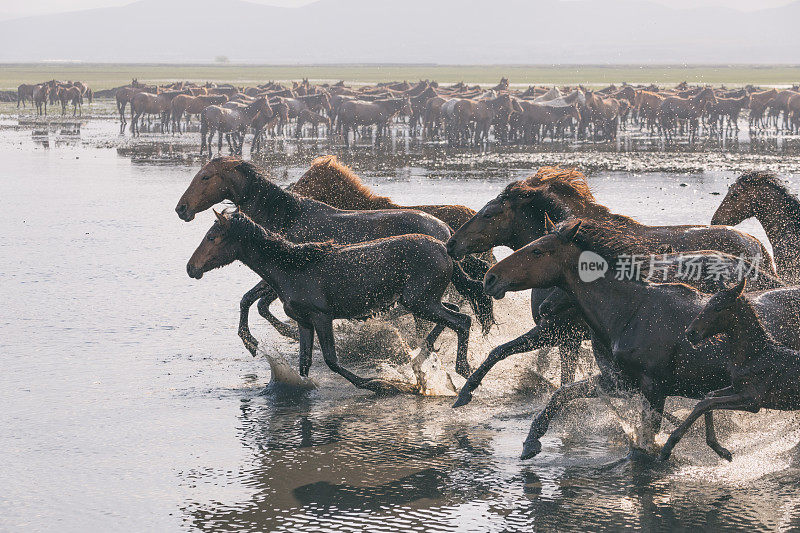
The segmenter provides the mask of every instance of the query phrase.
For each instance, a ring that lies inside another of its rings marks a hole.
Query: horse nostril
[[[485,275],[484,285],[486,288],[491,287],[496,281],[496,277],[494,274],[488,273]]]
[[[455,242],[451,239],[447,241],[446,245],[446,249],[448,253],[452,253],[453,250],[455,246]]]

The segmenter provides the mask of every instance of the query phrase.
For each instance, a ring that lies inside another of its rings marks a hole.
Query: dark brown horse
[[[273,183],[254,165],[232,157],[218,157],[205,165],[196,175],[176,206],[177,216],[186,221],[192,220],[196,213],[203,211],[224,200],[232,201],[259,224],[272,231],[278,232],[293,242],[321,242],[331,240],[340,244],[353,244],[379,238],[415,233],[428,235],[445,243],[452,231],[444,222],[425,213],[409,210],[344,211],[282,189]],[[259,299],[258,311],[282,334],[291,336],[291,327],[284,324],[269,312],[269,306],[278,296],[266,282],[261,282],[242,298],[239,334],[248,350],[254,353],[258,343],[249,331],[248,321],[249,307]],[[491,300],[482,293],[481,284],[468,279],[456,262],[453,271],[453,282],[457,290],[469,300],[486,332],[493,322]]]
[[[800,410],[800,352],[778,344],[759,316],[759,297],[744,295],[746,280],[744,279],[734,287],[717,293],[709,300],[686,330],[686,337],[694,344],[719,334],[726,334],[729,341],[729,353],[731,384],[723,388],[711,392],[697,404],[692,412],[682,424],[673,431],[661,451],[661,459],[668,459],[675,446],[699,417],[718,409],[758,412],[761,408],[789,411]],[[797,327],[788,322],[785,327]]]
[[[25,101],[29,100],[33,103],[33,95],[35,90],[38,85],[30,84],[19,84],[17,91],[17,108],[19,108],[21,102],[23,107],[25,107]]]
[[[760,260],[764,271],[776,276],[772,258],[760,242],[753,237],[725,226],[650,226],[641,224],[626,216],[613,213],[594,198],[582,174],[576,170],[545,166],[529,179],[509,184],[504,191],[480,210],[471,220],[456,231],[448,243],[448,250],[455,259],[469,253],[479,253],[497,246],[507,246],[515,251],[545,234],[544,223],[545,214],[558,223],[576,217],[608,222],[627,235],[646,239],[652,246],[647,253],[662,253],[701,250],[716,250],[747,258],[753,261]],[[571,382],[574,376],[577,353],[580,343],[587,335],[586,326],[580,322],[568,324],[569,320],[565,316],[556,333],[537,326],[522,336],[492,350],[487,360],[490,367],[511,354],[524,352],[540,344],[542,338],[557,339],[561,347],[562,369],[562,383]],[[552,293],[548,290],[532,290],[531,297],[532,314],[536,317],[540,304]],[[467,391],[478,386],[480,379],[468,381]]]
[[[74,86],[70,87],[66,87],[62,85],[57,87],[56,92],[57,97],[61,104],[62,110],[62,115],[66,114],[66,108],[68,103],[72,104],[73,108],[73,116],[75,116],[78,110],[82,115],[82,108],[83,96],[79,88]]]
[[[568,402],[580,397],[595,396],[599,388],[616,394],[621,390],[641,392],[652,410],[646,427],[650,444],[660,425],[665,401],[668,396],[699,398],[730,383],[727,361],[730,346],[720,341],[693,346],[686,340],[685,329],[708,300],[708,296],[684,284],[653,284],[636,280],[619,279],[614,273],[630,254],[640,254],[645,237],[627,236],[610,223],[577,219],[565,222],[556,227],[548,224],[547,234],[519,250],[490,269],[484,281],[486,293],[501,299],[507,292],[536,288],[558,287],[574,299],[582,315],[594,333],[593,343],[602,343],[605,349],[595,352],[602,375],[558,389],[534,421],[524,445],[523,458],[533,457],[541,450],[540,438],[544,435],[553,416]],[[784,345],[800,347],[800,288],[781,288],[755,294],[759,313],[767,319],[769,329]],[[577,265],[585,252],[592,252],[607,262],[610,270],[596,279],[584,281]],[[717,443],[709,414],[706,420],[707,442],[720,456],[730,460],[730,453]]]
[[[311,363],[314,333],[317,334],[326,364],[357,387],[378,392],[394,391],[382,380],[361,378],[339,366],[335,350],[332,323],[334,319],[365,317],[399,302],[416,316],[438,324],[425,340],[430,348],[445,326],[455,331],[458,339],[456,368],[463,374],[467,366],[467,350],[471,319],[455,307],[440,300],[453,274],[453,264],[440,240],[425,235],[405,235],[345,246],[323,243],[296,244],[258,225],[245,215],[239,212],[232,214],[217,214],[217,220],[192,256],[187,265],[188,276],[199,279],[207,271],[240,260],[270,284],[280,297],[287,315],[298,322],[300,341],[300,374],[307,377]]]
[[[752,171],[742,175],[730,186],[727,194],[713,216],[711,222],[715,225],[725,225],[734,226],[749,218],[754,217],[760,222],[772,244],[777,271],[783,279],[794,284],[800,283],[800,201],[774,173],[763,171]]]

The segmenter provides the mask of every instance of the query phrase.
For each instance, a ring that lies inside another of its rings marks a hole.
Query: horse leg
[[[718,442],[714,427],[713,416],[713,411],[709,411],[704,414],[705,432],[706,442],[709,447],[722,458],[732,462],[732,455],[730,451],[725,448]]]
[[[259,314],[264,318],[283,336],[296,340],[298,339],[298,334],[296,329],[290,324],[285,323],[272,314],[269,308],[272,302],[273,302],[279,297],[271,288],[267,287],[269,289],[262,296],[259,301],[257,307]]]
[[[271,290],[264,280],[245,293],[240,302],[240,318],[238,334],[251,355],[256,356],[256,351],[258,346],[258,342],[251,333],[249,329],[249,324],[248,320],[250,307],[258,300],[263,297],[267,290]]]
[[[563,339],[559,346],[559,350],[561,369],[560,376],[561,386],[574,382],[579,355],[579,351],[583,337],[576,334]]]
[[[539,413],[532,423],[528,434],[523,444],[523,451],[520,459],[528,459],[533,457],[541,451],[541,444],[540,439],[546,432],[553,417],[561,411],[566,404],[578,398],[587,398],[596,396],[602,375],[593,377],[561,387],[554,392],[544,409]]]
[[[707,412],[717,409],[739,410],[757,412],[760,408],[753,397],[742,393],[736,393],[721,395],[715,394],[733,392],[733,387],[728,387],[719,391],[715,391],[714,396],[708,397],[698,402],[691,414],[687,418],[670,436],[661,451],[661,459],[665,460],[669,458],[673,449],[695,421]]]
[[[335,346],[332,325],[332,317],[321,314],[316,314],[312,316],[312,323],[317,334],[325,362],[330,369],[343,377],[358,388],[380,392],[385,391],[385,388],[378,383],[378,380],[372,380],[360,377],[340,366],[338,360],[335,350]]]
[[[402,301],[415,315],[455,331],[458,339],[456,362],[456,372],[467,378],[471,372],[467,358],[468,343],[471,318],[467,315],[448,308],[439,300],[420,301],[414,302],[414,295],[405,295]],[[441,331],[438,327],[434,329],[426,339],[427,347],[433,351],[433,344]]]
[[[552,337],[552,332],[543,322],[518,338],[503,344],[493,349],[481,365],[467,379],[456,401],[453,405],[454,408],[465,405],[472,400],[472,392],[477,389],[483,379],[496,364],[511,355],[530,351],[535,349],[553,345],[557,341]]]
[[[302,377],[308,377],[309,372],[312,361],[314,330],[312,325],[308,324],[304,325],[299,323],[299,338],[300,342],[299,363],[299,372]]]

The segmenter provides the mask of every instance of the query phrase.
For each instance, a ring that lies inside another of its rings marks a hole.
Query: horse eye
[[[531,250],[532,255],[536,256],[540,256],[544,254],[543,253],[542,250],[535,248]]]
[[[202,178],[202,180],[209,180],[211,176],[209,175],[204,175]]]
[[[210,241],[213,242],[215,239],[215,237],[211,235],[210,235],[206,238]]]

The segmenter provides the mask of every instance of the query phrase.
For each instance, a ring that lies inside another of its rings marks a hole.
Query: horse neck
[[[733,318],[728,322],[726,332],[729,336],[731,361],[734,365],[747,363],[751,359],[759,357],[765,348],[773,342],[756,315],[755,311],[749,302],[736,301],[736,308]]]
[[[576,266],[578,262],[577,257],[565,269],[560,287],[572,296],[581,310],[586,321],[595,333],[608,345],[612,344],[613,339],[620,338],[625,328],[636,313],[646,295],[647,285],[637,282],[616,280],[611,270],[603,277],[591,282],[584,282],[579,278]]]
[[[800,234],[800,200],[792,195],[787,191],[781,190],[776,187],[769,186],[765,188],[768,192],[765,196],[763,189],[760,193],[761,197],[757,204],[755,216],[764,229],[774,249],[776,260],[794,256]]]
[[[245,265],[269,283],[269,285],[280,292],[282,282],[285,278],[285,269],[278,256],[281,252],[279,248],[281,244],[268,241],[265,243],[260,241],[256,242],[254,236],[249,236],[242,239],[241,247],[238,259]],[[274,254],[266,251],[272,247],[276,250]]]
[[[271,230],[281,232],[295,220],[302,208],[302,204],[297,196],[283,189],[266,179],[257,180],[252,178],[242,189],[233,193],[239,197],[232,200],[251,218],[257,223]]]

